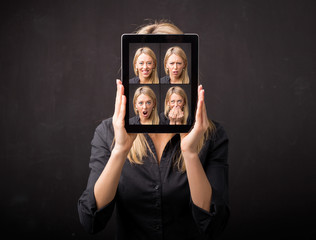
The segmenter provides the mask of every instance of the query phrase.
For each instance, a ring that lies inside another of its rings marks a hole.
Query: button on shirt
[[[112,125],[112,119],[106,119],[98,126],[93,137],[90,164],[91,171],[86,189],[81,196],[78,202],[78,210],[81,223],[88,232],[93,233],[100,231],[106,226],[116,206],[117,220],[117,239],[173,239],[210,239],[222,232],[226,225],[229,217],[228,196],[228,167],[227,163],[228,139],[222,127],[216,123],[216,132],[204,145],[199,155],[201,162],[212,187],[212,201],[209,213],[194,204],[191,199],[189,186],[186,172],[181,172],[174,165],[174,160],[180,149],[180,135],[175,135],[166,145],[159,164],[155,157],[156,153],[154,145],[150,137],[146,133],[145,136],[154,155],[148,151],[148,156],[143,159],[143,164],[133,164],[126,160],[121,175],[116,195],[112,202],[101,209],[97,210],[93,189],[94,185],[104,168],[110,156],[114,133]]]

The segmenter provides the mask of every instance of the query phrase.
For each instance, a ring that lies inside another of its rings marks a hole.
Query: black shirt
[[[160,83],[163,84],[170,84],[170,78],[167,74],[167,76],[165,76],[160,79]]]
[[[129,124],[132,125],[141,125],[140,119],[139,115],[137,115],[129,119]]]
[[[137,75],[136,77],[129,79],[129,84],[139,84],[140,83],[140,79]]]
[[[116,195],[113,201],[101,209],[97,210],[94,194],[94,185],[104,168],[110,156],[114,133],[112,125],[112,119],[106,119],[96,129],[92,142],[90,165],[91,170],[86,189],[81,196],[78,202],[78,210],[81,223],[88,232],[93,233],[100,231],[105,227],[116,205],[117,217],[117,239],[148,239],[152,240],[159,239],[181,240],[190,239],[210,239],[222,232],[226,225],[229,217],[228,196],[228,166],[227,162],[228,140],[224,130],[220,125],[216,123],[216,133],[204,145],[199,155],[201,162],[212,187],[212,200],[210,213],[196,206],[191,200],[187,176],[185,172],[181,173],[173,164],[173,159],[180,146],[180,137],[177,133],[166,145],[159,165],[148,150],[148,156],[143,160],[143,164],[132,164],[126,159],[121,175]],[[156,156],[155,147],[149,136],[145,134],[148,144]]]

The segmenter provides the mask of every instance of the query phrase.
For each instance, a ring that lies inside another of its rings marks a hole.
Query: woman
[[[128,81],[130,82],[128,83],[153,84],[158,84],[159,80],[158,75],[156,70],[157,62],[155,53],[149,48],[147,47],[142,47],[137,50],[134,56],[133,62],[134,72],[136,76]]]
[[[228,140],[224,130],[221,126],[208,120],[204,99],[204,89],[199,85],[196,120],[190,133],[180,134],[131,134],[126,132],[124,125],[124,120],[126,109],[126,99],[121,81],[117,79],[117,89],[114,114],[112,118],[103,121],[96,129],[92,142],[90,165],[91,171],[86,189],[81,196],[78,202],[78,209],[81,223],[87,231],[94,233],[104,228],[109,220],[115,208],[117,219],[117,239],[209,239],[216,236],[222,232],[226,225],[229,217],[228,196],[228,166],[227,162]],[[163,21],[142,27],[137,33],[152,34],[182,34],[180,30],[172,24]]]
[[[170,84],[168,83],[175,84],[188,84],[189,82],[189,78],[187,68],[188,63],[187,62],[187,57],[184,51],[180,47],[176,46],[175,46],[168,49],[165,55],[164,62],[164,66],[165,72],[167,76],[166,76],[161,79],[161,83]]]
[[[147,124],[159,124],[159,119],[157,111],[156,102],[157,102],[155,93],[154,92],[150,87],[146,86],[142,86],[142,87],[137,88],[134,94],[133,101],[134,111],[136,115],[136,116],[128,120],[131,125],[140,124],[144,125]]]
[[[188,122],[189,111],[188,104],[187,95],[183,89],[181,87],[175,86],[176,87],[172,87],[167,91],[165,99],[165,108],[164,113],[161,114],[161,118],[163,123],[172,125],[176,125],[187,124]]]

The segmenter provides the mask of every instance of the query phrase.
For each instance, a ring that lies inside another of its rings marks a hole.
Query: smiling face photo
[[[148,47],[144,46],[137,49],[134,56],[133,61],[133,68],[135,76],[130,78],[130,83],[151,84],[155,84],[159,83],[159,79],[157,74],[157,70],[155,69],[157,65],[157,59],[155,54],[153,50]]]
[[[144,53],[142,53],[137,59],[135,66],[135,67],[137,74],[142,81],[145,81],[150,78],[151,75],[154,67],[153,58],[148,55]]]

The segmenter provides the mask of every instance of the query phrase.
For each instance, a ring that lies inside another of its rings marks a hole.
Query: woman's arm
[[[111,154],[110,158],[104,169],[96,182],[94,188],[94,194],[96,202],[97,209],[101,209],[108,204],[114,199],[119,181],[122,169],[128,153],[121,152],[114,147]]]
[[[228,204],[228,167],[227,163],[228,143],[228,139],[222,127],[216,128],[216,138],[208,139],[198,156],[198,145],[209,125],[209,122],[207,117],[204,99],[204,90],[199,85],[198,100],[198,105],[196,115],[196,120],[193,128],[190,133],[181,135],[181,148],[185,163],[188,180],[191,194],[192,203],[192,213],[195,221],[199,227],[200,231],[204,233],[207,239],[212,239],[219,235],[225,228],[229,218],[230,212]],[[199,156],[202,157],[203,162],[200,161]]]
[[[184,160],[185,162],[187,175],[190,189],[191,197],[194,204],[202,209],[210,213],[210,209],[212,197],[212,188],[209,181],[208,180],[204,170],[197,153],[183,153]]]
[[[125,106],[126,102],[125,97],[123,94],[124,89],[120,81],[117,81],[117,92],[115,106],[115,111],[112,119],[104,120],[97,128],[91,143],[91,154],[89,166],[91,169],[86,189],[85,190],[80,197],[78,201],[78,210],[80,221],[87,232],[91,233],[95,233],[101,230],[105,227],[113,212],[115,205],[115,201],[113,201],[115,196],[123,165],[124,165],[128,151],[134,140],[134,135],[128,135],[125,130],[124,126]],[[115,144],[112,150],[113,139],[115,139]]]
[[[130,149],[137,134],[128,134],[125,129],[124,123],[124,119],[126,111],[126,98],[124,95],[124,88],[120,80],[117,80],[117,90],[115,104],[115,110],[112,121],[113,127],[114,128],[115,144],[108,162],[105,167],[100,176],[96,182],[94,188],[94,193],[97,206],[98,210],[108,204],[114,199],[119,181],[121,174],[122,169]]]
[[[198,102],[196,114],[196,121],[193,128],[190,133],[181,135],[181,149],[185,164],[191,195],[192,200],[195,205],[203,209],[208,212],[210,211],[210,208],[212,196],[212,188],[201,163],[198,154],[198,144],[203,136],[209,125],[206,110],[204,99],[204,91],[201,84],[198,89]]]

